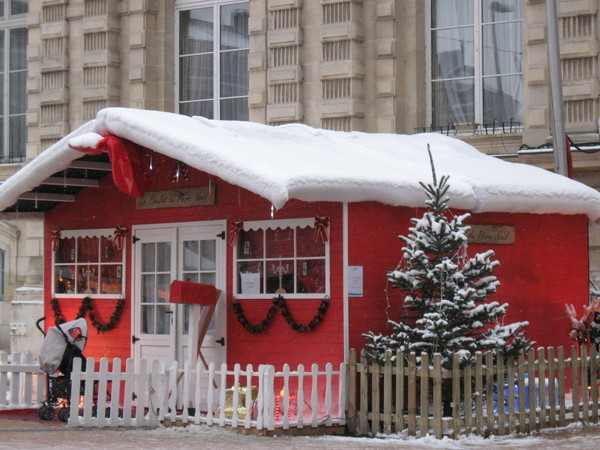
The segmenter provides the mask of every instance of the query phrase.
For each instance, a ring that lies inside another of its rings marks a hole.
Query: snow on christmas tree
[[[521,322],[505,325],[500,321],[506,313],[508,305],[487,301],[487,297],[495,292],[499,282],[493,274],[494,269],[500,262],[493,260],[494,252],[489,250],[469,258],[466,251],[468,239],[466,234],[469,228],[464,222],[470,217],[469,213],[456,216],[451,215],[448,205],[449,176],[442,176],[438,183],[432,160],[433,184],[420,183],[427,196],[426,204],[429,209],[421,218],[412,218],[408,236],[399,236],[407,244],[403,249],[403,258],[399,267],[387,274],[388,281],[405,294],[402,319],[398,321],[388,320],[393,330],[388,336],[370,332],[364,335],[368,342],[364,348],[367,358],[380,362],[384,361],[386,351],[392,351],[392,359],[396,352],[414,353],[441,354],[443,367],[450,368],[453,354],[459,353],[462,366],[474,364],[476,352],[503,351],[505,355],[517,355],[520,351],[529,349],[533,343],[524,334],[529,322]]]

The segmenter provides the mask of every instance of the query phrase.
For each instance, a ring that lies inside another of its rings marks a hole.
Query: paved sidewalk
[[[234,431],[214,427],[191,425],[187,427],[162,427],[155,429],[109,429],[71,428],[56,418],[50,421],[43,421],[37,417],[37,410],[21,411],[0,411],[0,449],[41,449],[58,448],[62,450],[91,448],[132,449],[220,449],[298,449],[357,450],[390,448],[429,449],[476,449],[494,447],[521,449],[597,449],[600,441],[600,424],[586,426],[580,425],[559,429],[551,429],[528,436],[514,436],[482,438],[474,436],[455,441],[447,438],[440,441],[430,437],[418,439],[397,438],[379,439],[332,436],[302,437],[283,436],[267,437],[240,434]]]

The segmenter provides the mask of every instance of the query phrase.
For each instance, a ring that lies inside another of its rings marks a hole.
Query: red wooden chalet
[[[529,320],[528,334],[541,346],[568,345],[569,323],[564,314],[564,303],[582,305],[588,302],[588,224],[600,218],[600,195],[590,187],[534,167],[508,163],[481,153],[462,141],[436,134],[400,135],[331,132],[296,124],[276,127],[240,122],[221,122],[154,111],[110,108],[45,151],[0,187],[0,207],[4,217],[36,211],[45,213],[45,312],[48,319],[60,314],[69,321],[77,315],[85,298],[91,327],[86,357],[185,359],[193,304],[169,302],[172,280],[212,285],[220,292],[214,315],[201,347],[206,360],[231,364],[338,363],[346,359],[349,348],[362,348],[364,332],[385,330],[388,318],[398,319],[401,294],[387,289],[386,273],[400,262],[402,244],[398,236],[407,234],[411,218],[422,215],[425,197],[419,182],[432,180],[427,148],[429,144],[438,174],[450,175],[450,206],[455,212],[471,211],[473,232],[468,251],[474,253],[493,249],[501,263],[495,273],[502,285],[491,299],[510,303],[506,322]],[[47,179],[64,179],[64,184],[49,183]]]

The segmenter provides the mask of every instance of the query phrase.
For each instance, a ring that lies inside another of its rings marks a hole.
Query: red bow
[[[134,143],[112,135],[102,135],[102,139],[98,141],[95,147],[77,147],[70,145],[71,148],[87,154],[94,155],[107,152],[111,162],[113,179],[115,184],[120,191],[128,195],[136,197],[140,197],[148,190],[149,182],[147,173],[144,169],[144,165],[143,160],[145,155],[142,151],[142,147]]]
[[[127,233],[127,228],[119,226],[117,226],[114,232],[114,236],[115,246],[117,250],[121,250],[123,246],[123,241],[124,237]]]
[[[58,248],[60,243],[61,237],[61,232],[59,231],[53,231],[51,236],[52,244],[52,251],[56,251]]]
[[[328,236],[327,229],[329,225],[329,217],[322,217],[316,216],[314,225],[315,229],[313,238],[316,242],[319,237],[323,243],[328,242]]]
[[[243,230],[243,226],[244,222],[243,221],[239,221],[237,222],[233,222],[230,226],[230,245],[233,245],[232,246],[236,243],[239,232]]]

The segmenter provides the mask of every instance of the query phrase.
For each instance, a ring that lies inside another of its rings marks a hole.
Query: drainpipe
[[[546,0],[548,52],[549,70],[551,98],[551,105],[553,124],[552,129],[555,166],[555,172],[568,177],[568,166],[566,150],[566,138],[564,122],[564,107],[562,91],[562,80],[560,62],[560,53],[558,33],[558,25],[556,0]]]
[[[343,249],[343,326],[343,330],[344,362],[348,363],[349,357],[349,307],[348,274],[348,202],[343,202]]]

